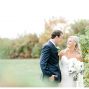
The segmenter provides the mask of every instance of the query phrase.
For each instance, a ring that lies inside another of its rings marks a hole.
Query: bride
[[[70,36],[67,41],[67,47],[59,53],[59,55],[61,58],[61,64],[60,64],[62,76],[62,80],[60,84],[61,87],[83,87],[83,73],[84,72],[80,71],[82,67],[82,71],[83,69],[83,65],[79,67],[79,62],[80,64],[83,63],[82,60],[81,52],[80,47],[79,40],[77,36]]]

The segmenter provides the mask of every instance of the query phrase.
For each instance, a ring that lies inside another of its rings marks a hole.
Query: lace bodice
[[[72,58],[68,59],[66,56],[62,56],[61,61],[61,66],[60,64],[61,70],[63,73],[64,74],[68,75],[69,71],[68,73],[69,69],[69,66],[72,60],[73,61],[77,61],[77,59],[76,58]]]

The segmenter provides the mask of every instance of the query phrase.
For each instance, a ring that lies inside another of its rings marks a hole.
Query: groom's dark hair
[[[53,39],[57,36],[60,37],[61,35],[62,33],[63,35],[63,32],[59,30],[54,30],[51,35],[52,40]]]

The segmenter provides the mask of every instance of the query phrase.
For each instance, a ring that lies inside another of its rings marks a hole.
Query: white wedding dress
[[[79,80],[78,81],[75,81],[73,80],[73,75],[69,75],[69,66],[71,62],[71,60],[77,60],[76,58],[71,58],[71,59],[68,59],[66,56],[62,56],[62,58],[61,58],[61,62],[60,62],[60,69],[61,69],[61,73],[62,73],[62,80],[61,82],[60,85],[59,85],[60,87],[83,87],[83,77],[82,77],[82,80],[79,81],[82,81],[82,85],[80,85],[78,84],[79,82],[78,82]],[[78,83],[77,83],[78,82]],[[81,83],[81,82],[80,83]]]

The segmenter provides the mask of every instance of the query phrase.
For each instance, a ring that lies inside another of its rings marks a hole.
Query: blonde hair
[[[79,37],[77,36],[71,36],[68,38],[74,38],[72,39],[76,42],[75,49],[78,53],[82,54],[79,41]]]

